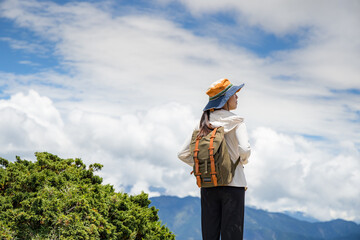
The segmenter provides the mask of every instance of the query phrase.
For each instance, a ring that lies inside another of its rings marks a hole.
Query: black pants
[[[201,208],[202,230],[202,234],[203,240],[219,240],[221,234],[221,240],[243,240],[244,212],[245,189],[242,187],[230,187],[226,186],[224,187],[201,188]]]

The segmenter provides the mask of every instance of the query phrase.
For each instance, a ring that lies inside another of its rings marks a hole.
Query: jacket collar
[[[242,118],[235,114],[229,111],[222,109],[218,110],[216,110],[210,113],[210,123],[215,127],[220,127],[220,126],[224,127],[224,133],[227,133],[236,128],[239,124],[243,122],[243,118]]]

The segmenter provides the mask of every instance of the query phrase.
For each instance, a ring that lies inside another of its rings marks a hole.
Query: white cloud
[[[113,181],[117,188],[129,186],[134,186],[131,191],[134,192],[138,190],[139,186],[145,186],[148,191],[150,186],[165,188],[167,194],[184,196],[188,194],[188,187],[179,192],[173,187],[180,181],[187,181],[188,174],[183,174],[186,168],[177,158],[175,154],[181,146],[183,139],[183,132],[194,126],[194,120],[191,114],[187,108],[174,103],[170,103],[160,107],[158,106],[143,112],[139,112],[132,114],[129,113],[119,117],[105,116],[101,114],[89,113],[78,110],[72,112],[69,117],[69,125],[67,129],[68,134],[72,136],[74,143],[82,157],[91,161],[99,161],[105,166],[102,175],[107,183]]]
[[[9,99],[0,101],[0,112],[2,116],[0,120],[1,131],[0,146],[4,155],[15,154],[19,151],[29,157],[36,151],[46,151],[58,154],[63,158],[72,157],[81,157],[87,164],[97,162],[103,164],[104,168],[100,174],[106,183],[114,184],[117,189],[126,186],[133,186],[130,193],[138,193],[142,190],[149,192],[149,186],[165,188],[167,194],[184,196],[189,193],[189,188],[184,188],[181,192],[173,188],[177,183],[189,181],[188,175],[183,172],[191,172],[176,158],[176,153],[183,141],[183,132],[194,126],[194,120],[188,108],[174,103],[170,103],[164,106],[156,107],[147,111],[124,115],[120,117],[105,116],[101,114],[74,110],[66,117],[60,116],[58,111],[49,98],[40,96],[37,92],[31,90],[27,96],[20,92]],[[152,195],[157,195],[155,191]]]
[[[52,102],[49,98],[40,96],[37,92],[30,90],[28,96],[21,93],[15,94],[8,100],[0,100],[0,132],[2,133],[0,138],[2,153],[7,154],[13,153],[19,155],[15,152],[43,151],[46,149],[59,153],[64,152],[69,145],[69,142],[63,131],[63,123],[57,109],[53,106]]]
[[[333,0],[327,1],[321,0],[309,2],[303,1],[294,1],[278,0],[268,1],[267,4],[260,0],[251,1],[223,0],[225,1],[207,0],[179,0],[184,4],[196,15],[200,15],[206,13],[212,13],[234,11],[240,13],[240,17],[239,21],[244,21],[251,25],[259,26],[269,32],[282,35],[290,33],[296,33],[299,29],[316,27],[320,31],[324,29],[336,34],[340,28],[341,32],[347,34],[354,34],[354,32],[342,27],[356,26],[360,18],[358,14],[360,7],[359,1],[354,0],[345,2],[337,0]]]
[[[21,60],[23,61],[19,61],[19,64],[27,65],[34,66],[40,66],[40,64],[35,63],[31,61],[25,60]]]
[[[254,141],[251,162],[246,166],[245,170],[248,178],[249,186],[247,197],[249,204],[274,211],[296,210],[305,212],[321,220],[327,220],[331,218],[343,218],[353,220],[357,220],[358,212],[360,208],[358,201],[360,195],[360,191],[357,186],[360,180],[360,163],[358,160],[360,156],[360,152],[354,148],[353,143],[336,144],[332,145],[336,154],[329,153],[323,150],[328,146],[322,142],[312,142],[300,137],[292,137],[284,134],[280,134],[271,129],[259,127],[254,131],[251,136]],[[346,148],[351,151],[342,150]]]
[[[270,34],[275,34],[285,39],[287,35],[297,35],[299,39],[299,49],[281,51],[274,54],[266,66],[266,73],[273,77],[280,75],[296,76],[296,80],[301,80],[301,84],[311,85],[319,89],[326,87],[335,89],[360,88],[359,68],[360,64],[360,31],[357,26],[360,21],[360,5],[358,1],[347,1],[345,5],[343,1],[334,0],[328,1],[297,1],[275,0],[265,4],[261,1],[242,1],[230,0],[226,1],[198,0],[193,1],[181,0],[194,14],[198,14],[236,11],[233,15],[238,17],[238,25],[244,25],[257,26]]]
[[[27,95],[19,93],[6,100],[1,100],[0,104],[2,136],[0,140],[1,148],[13,153],[20,151],[29,157],[35,149],[57,153],[62,157],[81,157],[87,164],[98,162],[105,166],[100,173],[106,183],[113,184],[118,191],[130,186],[130,193],[135,194],[144,191],[155,197],[161,193],[150,189],[154,187],[164,189],[165,194],[182,196],[199,194],[193,178],[189,173],[191,169],[176,158],[176,153],[180,147],[184,137],[197,121],[187,107],[174,103],[170,103],[164,106],[157,106],[147,111],[115,117],[92,112],[86,112],[79,109],[73,111],[66,117],[61,115],[48,97],[42,97],[33,90]],[[280,134],[268,128],[260,128],[254,130],[251,135],[253,152],[249,164],[245,169],[249,184],[247,199],[248,204],[274,211],[295,210],[303,211],[319,219],[325,220],[340,217],[352,220],[358,215],[357,197],[360,193],[357,189],[360,173],[358,159],[360,154],[353,143],[349,141],[333,146],[340,153],[335,155],[326,152],[321,148],[329,146],[321,142],[310,142],[302,137]]]
[[[205,90],[211,82],[226,76],[235,83],[245,82],[246,86],[239,94],[239,113],[245,117],[252,139],[253,153],[246,169],[250,188],[247,197],[251,204],[273,210],[301,210],[322,219],[341,216],[350,220],[359,215],[358,190],[349,191],[359,185],[359,143],[359,94],[345,94],[340,92],[350,88],[359,89],[359,44],[353,21],[357,18],[351,5],[339,6],[334,1],[326,9],[319,11],[319,3],[297,6],[279,0],[278,7],[271,8],[259,6],[259,2],[213,1],[184,1],[194,13],[225,11],[231,8],[247,25],[245,30],[255,25],[279,36],[290,34],[304,35],[299,48],[274,53],[265,58],[260,58],[240,46],[225,45],[218,39],[197,36],[190,31],[163,17],[152,14],[116,14],[106,5],[83,3],[71,3],[60,5],[51,2],[23,1],[4,1],[0,6],[0,15],[56,44],[53,56],[57,57],[65,73],[59,73],[54,70],[25,75],[0,73],[0,85],[6,86],[2,94],[13,96],[7,100],[0,100],[0,132],[4,133],[0,139],[1,154],[27,157],[38,149],[44,149],[64,157],[80,157],[88,163],[97,162],[104,164],[101,174],[106,183],[114,184],[117,189],[130,188],[131,194],[144,190],[155,196],[160,193],[155,188],[164,188],[165,194],[184,196],[199,194],[190,170],[176,158],[177,151],[197,121],[207,100]],[[320,141],[305,140],[301,135],[320,136]],[[328,198],[334,186],[340,195]],[[329,16],[337,9],[338,20]],[[325,200],[328,208],[318,207]]]
[[[0,41],[8,42],[11,48],[19,50],[24,50],[31,53],[45,53],[46,50],[45,49],[42,45],[35,43],[30,43],[26,41],[14,39],[7,37],[0,37]]]

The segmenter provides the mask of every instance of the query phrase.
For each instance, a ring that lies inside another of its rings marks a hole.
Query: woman
[[[206,93],[209,97],[209,103],[205,106],[198,128],[199,132],[199,136],[205,136],[209,133],[216,127],[224,126],[225,139],[230,157],[234,164],[240,156],[240,164],[236,167],[234,176],[231,182],[226,186],[222,186],[207,188],[201,188],[201,205],[202,235],[204,240],[218,240],[220,236],[222,240],[234,240],[243,239],[244,213],[245,190],[247,185],[243,169],[243,165],[247,164],[250,153],[250,147],[245,123],[243,119],[229,111],[237,109],[237,100],[238,98],[236,93],[240,91],[244,84],[237,86],[232,85],[228,79],[222,79],[210,85]],[[177,156],[183,161],[193,167],[194,163],[190,150],[190,139],[188,139]]]

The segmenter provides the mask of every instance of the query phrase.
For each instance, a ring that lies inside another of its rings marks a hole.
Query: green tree
[[[16,157],[16,161],[10,162],[4,158],[0,158],[0,235],[1,239],[175,239],[174,235],[160,222],[155,207],[149,208],[150,201],[147,194],[143,193],[135,196],[131,196],[125,193],[116,193],[112,185],[102,185],[102,179],[93,173],[103,168],[101,164],[92,164],[87,168],[81,159],[62,159],[50,153],[35,153],[37,160],[33,162]]]

